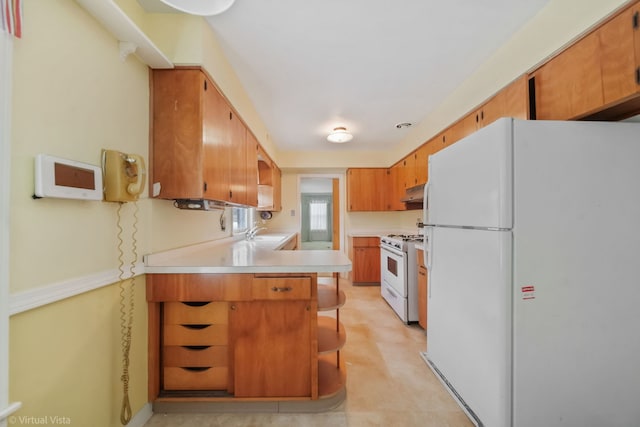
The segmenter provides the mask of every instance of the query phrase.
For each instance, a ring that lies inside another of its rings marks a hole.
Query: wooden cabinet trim
[[[253,276],[246,274],[148,274],[146,277],[147,301],[151,302],[174,301],[237,301],[250,300]]]

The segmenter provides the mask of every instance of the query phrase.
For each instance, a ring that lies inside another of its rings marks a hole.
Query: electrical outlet
[[[290,212],[290,216],[294,217],[295,215],[295,211],[293,208]]]

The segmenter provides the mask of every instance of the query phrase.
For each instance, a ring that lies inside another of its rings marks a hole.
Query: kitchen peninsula
[[[260,234],[252,240],[229,238],[152,254],[145,256],[149,326],[149,399],[154,403],[154,411],[255,411],[270,412],[321,411],[333,408],[344,400],[346,373],[340,350],[346,339],[344,329],[339,320],[339,309],[346,299],[338,284],[339,274],[351,271],[351,262],[343,252],[330,250],[295,251],[297,234]]]

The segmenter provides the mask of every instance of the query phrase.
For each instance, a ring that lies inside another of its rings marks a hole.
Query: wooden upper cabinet
[[[446,144],[447,146],[460,140],[474,132],[478,129],[477,116],[479,114],[479,110],[470,113],[465,116],[450,127],[450,142]]]
[[[258,203],[258,149],[259,145],[254,135],[247,129],[246,136],[246,163],[247,167],[246,172],[246,204],[250,206],[257,207]]]
[[[387,176],[387,210],[392,211],[399,211],[406,210],[406,205],[401,200],[405,193],[404,183],[405,171],[404,161],[400,161],[388,169]]]
[[[282,197],[281,185],[282,176],[281,178],[282,173],[278,166],[274,163],[272,163],[272,174],[273,196],[273,211],[277,212],[282,211]]]
[[[536,118],[558,120],[587,118],[608,119],[619,119],[635,113],[640,109],[638,98],[640,91],[640,2],[635,2],[598,27],[545,64],[533,73],[535,84]]]
[[[152,107],[153,111],[151,184],[159,184],[160,191],[153,196],[168,199],[207,199],[253,206],[257,205],[257,163],[254,140],[248,141],[246,127],[210,79],[202,70],[195,68],[182,68],[169,70],[153,70],[152,83]]]
[[[265,211],[282,211],[281,171],[275,162],[272,161],[262,146],[258,145],[257,153],[258,177],[258,202],[258,210]]]
[[[228,200],[230,183],[230,171],[229,166],[232,149],[229,133],[229,120],[230,110],[226,101],[223,97],[200,70],[178,70],[174,72],[181,74],[186,73],[204,79],[203,92],[204,99],[202,111],[197,114],[202,117],[203,137],[204,156],[199,160],[202,164],[203,171],[202,184],[203,191],[202,195],[193,198],[205,198],[215,200]],[[154,139],[154,158],[162,154],[156,145]],[[175,194],[172,198],[192,198],[179,194]],[[185,111],[183,115],[186,120],[192,113]],[[171,70],[165,73],[171,78]],[[154,123],[154,129],[161,123]],[[188,165],[178,165],[182,168]]]
[[[512,117],[522,119],[529,119],[528,86],[528,79],[525,74],[500,91],[493,97],[486,102],[481,108],[479,127],[484,127],[501,118],[506,117]]]
[[[204,166],[203,159],[205,148],[204,139],[203,112],[205,105],[204,87],[207,79],[199,72],[191,70],[177,71],[153,70],[153,152],[150,184],[160,185],[159,198],[202,198],[204,193]],[[217,141],[219,135],[208,135],[212,140]]]
[[[432,153],[431,150],[433,148],[426,143],[421,146],[414,152],[415,162],[415,176],[414,185],[421,185],[426,183],[428,178],[427,166],[428,156]]]
[[[387,198],[388,188],[387,168],[356,168],[347,170],[347,207],[348,211],[383,211],[388,210]]]
[[[229,139],[232,148],[230,152],[228,167],[230,171],[229,190],[228,200],[233,203],[243,205],[247,205],[247,146],[246,127],[234,113],[229,111]]]
[[[600,41],[597,33],[591,33],[548,62],[535,73],[536,119],[542,119],[565,120],[577,118],[603,105],[602,78],[599,56]]]
[[[462,118],[441,134],[442,142],[437,144],[441,149],[469,135],[500,118],[507,117],[513,117],[523,119],[529,119],[528,84],[528,79],[526,75],[523,75],[497,93],[483,104]]]
[[[522,75],[501,91],[498,95],[503,98],[502,104],[503,112],[495,119],[502,117],[511,117],[526,120],[530,118],[529,103],[529,88],[528,75]],[[487,119],[485,119],[485,126],[487,123]]]
[[[597,30],[600,41],[603,95],[605,104],[616,102],[636,93],[640,90],[640,33],[640,2],[633,5],[616,16]]]
[[[454,133],[452,127],[449,127],[437,135],[428,142],[431,146],[429,155],[433,154],[450,145],[455,141],[454,137]]]

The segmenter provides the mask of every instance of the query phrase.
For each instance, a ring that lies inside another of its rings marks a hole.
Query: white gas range
[[[381,259],[381,295],[396,313],[404,323],[418,321],[418,302],[416,251],[415,244],[424,242],[424,236],[420,234],[405,235],[401,234],[391,234],[381,237],[380,251]]]

